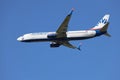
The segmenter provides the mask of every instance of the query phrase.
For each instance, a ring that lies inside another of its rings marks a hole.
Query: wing
[[[57,34],[57,38],[66,38],[68,36],[66,34],[68,27],[69,22],[72,14],[74,10],[73,8],[71,12],[71,13],[66,16],[66,17],[56,32]],[[80,48],[78,48],[75,46],[74,46],[67,41],[52,41],[56,43],[54,44],[58,44],[60,45],[58,46],[63,45],[67,47],[80,50]]]
[[[74,10],[72,9],[71,13],[66,16],[66,17],[56,32],[57,34],[57,38],[62,38],[66,37],[66,34],[69,22],[72,14]]]
[[[63,45],[70,48],[77,49],[77,48],[78,47],[74,46],[67,41],[65,41],[61,44]]]
[[[78,47],[74,46],[67,41],[53,41],[53,43],[58,44],[57,48],[58,47],[61,45],[65,46],[69,48],[81,50],[80,47],[81,47],[81,43]]]
[[[78,48],[75,46],[74,46],[67,41],[52,41],[54,42],[61,45],[71,48],[76,49]]]

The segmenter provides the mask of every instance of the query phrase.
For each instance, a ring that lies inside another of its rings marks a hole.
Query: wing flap
[[[63,42],[62,45],[63,45],[70,48],[77,49],[77,48],[78,47],[74,46],[67,41]]]

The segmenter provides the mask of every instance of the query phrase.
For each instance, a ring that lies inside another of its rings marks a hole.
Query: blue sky
[[[120,80],[120,43],[119,31],[120,27],[119,23],[120,19],[120,12],[119,5],[120,1],[118,0],[89,0],[91,1],[85,0],[1,0],[0,3],[0,37],[1,35],[0,42],[0,80]],[[63,46],[62,47],[53,49],[49,47],[49,42],[43,43],[21,43],[16,40],[17,38],[18,37],[26,33],[33,32],[42,32],[53,31],[57,30],[57,29],[66,16],[70,11],[72,7],[76,8],[72,16],[69,26],[69,30],[75,30],[88,29],[96,25],[99,20],[106,14],[108,13],[111,15],[110,18],[110,25],[108,31],[108,32],[113,36],[109,38],[105,36],[97,37],[92,39],[81,41],[75,41],[70,43],[77,45],[81,42],[83,43],[82,50],[83,51],[79,51],[72,49],[67,48]]]

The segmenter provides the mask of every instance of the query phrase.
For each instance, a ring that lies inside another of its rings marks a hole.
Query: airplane
[[[70,48],[81,50],[80,48],[81,46],[80,44],[79,47],[77,47],[71,44],[69,41],[77,40],[81,40],[93,38],[98,36],[105,35],[109,37],[111,36],[107,31],[109,23],[108,21],[110,16],[109,14],[104,15],[102,19],[98,22],[98,24],[90,29],[86,30],[69,31],[68,30],[68,25],[71,18],[72,14],[74,10],[73,8],[71,11],[66,17],[62,23],[56,31],[57,32],[44,32],[32,33],[24,34],[24,35],[17,38],[18,41],[23,42],[44,42],[48,41],[50,42],[50,46],[51,48],[55,48],[60,46],[62,45],[67,47]]]

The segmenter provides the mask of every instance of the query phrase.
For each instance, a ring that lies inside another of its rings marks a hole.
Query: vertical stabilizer
[[[109,24],[109,22],[108,22],[99,30],[102,32],[106,32],[103,34],[109,37],[111,37],[111,36],[107,31]]]
[[[91,28],[94,30],[100,29],[104,27],[108,21],[110,16],[109,14],[106,14],[98,23],[95,27]]]

